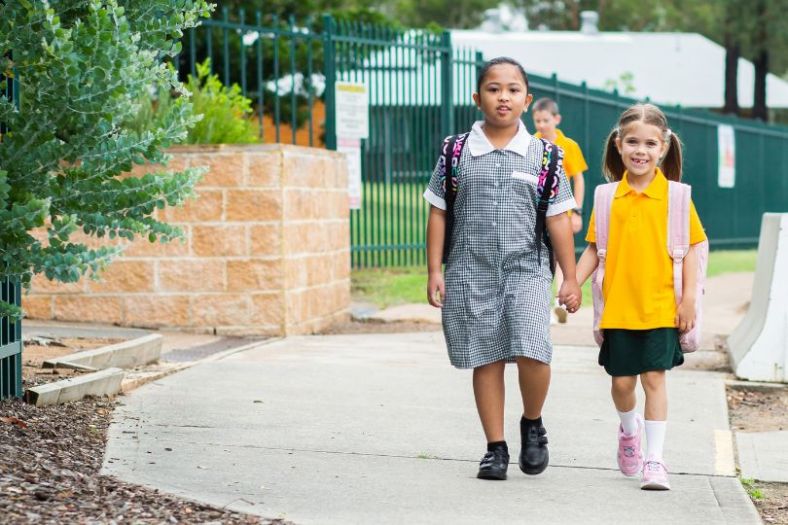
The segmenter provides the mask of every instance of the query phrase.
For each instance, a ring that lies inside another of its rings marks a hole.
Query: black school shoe
[[[520,468],[525,474],[532,475],[536,475],[541,473],[547,468],[549,461],[549,454],[547,446],[548,441],[546,435],[546,430],[542,424],[541,419],[533,421],[521,418],[520,424],[521,434],[521,450],[519,458],[519,464]]]
[[[489,480],[505,480],[507,477],[507,471],[510,458],[508,451],[503,446],[499,446],[490,451],[486,452],[480,463],[477,478]]]

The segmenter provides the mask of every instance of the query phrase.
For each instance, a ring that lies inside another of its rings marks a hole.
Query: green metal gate
[[[181,72],[188,72],[198,58],[213,56],[213,67],[226,84],[238,83],[246,95],[256,101],[262,136],[271,141],[296,143],[296,127],[309,126],[309,144],[336,149],[334,81],[364,82],[369,94],[370,139],[362,141],[362,209],[351,211],[351,246],[353,267],[421,265],[425,262],[424,244],[428,207],[422,196],[435,162],[442,137],[468,129],[481,116],[471,99],[482,58],[475,50],[456,49],[449,34],[418,30],[406,30],[337,21],[325,16],[316,23],[301,24],[256,14],[254,24],[246,23],[243,13],[233,16],[226,11],[189,35],[188,58],[182,59]],[[714,248],[755,247],[763,212],[788,212],[788,128],[673,106],[661,106],[685,145],[685,180],[693,185],[693,197]],[[586,173],[587,191],[583,206],[586,222],[590,213],[594,186],[602,182],[600,169],[603,143],[623,109],[636,101],[616,94],[530,74],[530,88],[535,97],[549,96],[561,104],[562,129],[580,144],[591,169]],[[735,188],[721,188],[717,183],[717,126],[725,123],[735,128],[737,181]],[[325,126],[313,134],[313,116],[318,103],[325,103]],[[310,120],[299,118],[298,101]],[[583,248],[582,234],[575,237],[578,250]],[[276,133],[263,133],[266,125],[275,127]],[[533,130],[530,113],[523,120]]]
[[[22,396],[22,347],[21,320],[14,320],[3,316],[0,320],[0,399]],[[19,282],[10,278],[2,278],[0,282],[0,300],[19,306],[21,302],[21,287]]]

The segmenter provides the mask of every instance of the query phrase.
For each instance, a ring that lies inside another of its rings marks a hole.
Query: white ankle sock
[[[637,413],[635,408],[631,410],[626,412],[617,411],[620,419],[623,430],[626,435],[631,436],[635,434],[637,430],[637,421],[636,417]]]
[[[647,442],[647,460],[662,461],[663,459],[663,449],[666,431],[666,421],[653,421],[645,420],[645,430]]]

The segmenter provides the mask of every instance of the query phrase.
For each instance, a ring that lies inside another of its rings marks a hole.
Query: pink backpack
[[[669,180],[667,252],[673,260],[674,289],[677,305],[681,303],[682,291],[682,282],[683,260],[689,250],[691,186]],[[596,244],[599,263],[592,276],[592,291],[594,311],[594,336],[597,343],[601,346],[604,338],[599,326],[604,306],[602,291],[605,269],[610,217],[613,198],[619,183],[617,182],[597,186],[594,198]],[[697,279],[696,322],[693,329],[680,335],[680,342],[683,353],[693,352],[699,348],[701,341],[702,301],[704,290],[708,258],[709,245],[706,239],[695,246],[698,263]]]

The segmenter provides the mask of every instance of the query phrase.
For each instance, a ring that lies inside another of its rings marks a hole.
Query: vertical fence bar
[[[258,37],[256,41],[257,78],[258,98],[258,116],[259,136],[262,142],[264,142],[264,93],[265,89],[264,82],[263,40],[262,27],[262,15],[260,11],[255,12],[255,19],[257,27]]]
[[[239,35],[239,51],[241,83],[241,90],[245,98],[247,95],[247,63],[245,37],[246,33],[245,14],[245,9],[239,9],[239,19],[241,27]]]
[[[196,78],[196,29],[193,28],[189,30],[189,56],[190,66],[189,70],[191,75]]]
[[[336,117],[335,108],[335,85],[337,77],[336,70],[335,42],[334,37],[335,31],[333,18],[328,15],[324,15],[323,20],[324,24],[323,33],[323,48],[325,84],[325,136],[326,148],[330,150],[337,150],[335,121]]]
[[[208,61],[209,59],[210,71],[212,74],[215,69],[215,65],[213,55],[213,45],[212,40],[213,28],[213,24],[206,24],[206,50]]]
[[[273,95],[274,99],[274,111],[275,137],[275,142],[278,143],[281,141],[280,132],[280,107],[281,103],[280,96],[280,79],[279,56],[280,27],[278,15],[273,15],[273,29],[274,33],[273,44],[273,75],[274,91]]]
[[[307,46],[307,74],[306,78],[308,109],[308,139],[310,147],[314,147],[313,128],[314,95],[313,82],[313,55],[314,33],[314,24],[311,18],[307,25],[307,36],[306,40]]]
[[[391,198],[390,190],[396,167],[396,149],[394,149],[394,142],[397,113],[397,48],[396,44],[397,32],[389,30],[387,40],[389,41],[387,66],[388,88],[385,135],[383,140],[388,144],[392,144],[392,147],[387,147],[387,157],[385,179],[378,183],[379,198],[378,223],[376,230],[380,232],[379,238],[380,248],[378,252],[379,259],[374,265],[379,266],[388,266],[388,252],[387,248],[388,240],[387,226],[391,224],[391,207],[387,205]]]
[[[222,12],[224,25],[222,26],[223,44],[223,57],[224,79],[224,83],[227,87],[231,85],[230,74],[230,64],[229,41],[229,31],[228,27],[229,17],[229,12],[227,7],[223,7]]]
[[[441,77],[442,96],[440,102],[442,110],[442,135],[447,136],[453,134],[455,129],[454,120],[453,87],[453,53],[450,32],[444,30],[441,40],[441,48],[442,52],[441,63],[442,68]]]
[[[293,15],[290,15],[288,23],[290,34],[290,46],[289,50],[290,54],[291,92],[291,128],[292,144],[297,144],[297,130],[298,126],[297,119],[296,81],[296,75],[297,71],[296,66],[296,34],[295,19]]]

